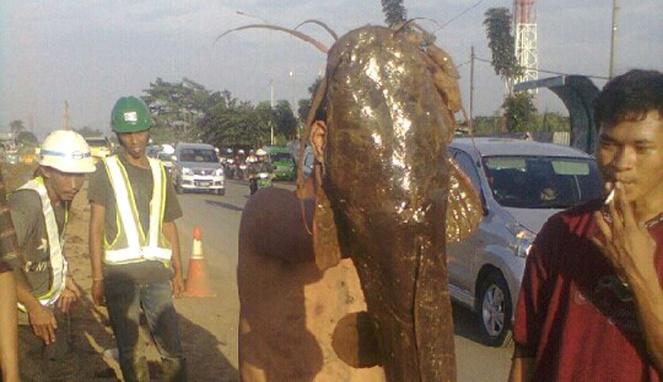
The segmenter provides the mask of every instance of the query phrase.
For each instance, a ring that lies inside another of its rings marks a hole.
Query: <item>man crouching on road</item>
[[[149,140],[150,114],[144,102],[134,97],[122,97],[116,103],[111,114],[111,125],[124,151],[117,155],[110,156],[98,164],[96,171],[90,178],[88,194],[91,203],[90,234],[89,240],[93,280],[92,293],[95,303],[101,304],[105,301],[117,343],[122,373],[125,381],[150,381],[148,366],[139,335],[140,308],[144,311],[148,326],[161,357],[165,381],[186,381],[186,366],[181,344],[176,313],[171,295],[179,296],[183,289],[178,234],[174,220],[182,216],[172,183],[168,179],[162,162],[146,157],[145,150]]]
[[[608,82],[596,100],[595,107],[600,139],[595,155],[606,186],[606,198],[593,201],[553,216],[542,228],[529,254],[517,308],[514,329],[515,350],[511,381],[663,381],[663,190],[663,72],[633,70]]]
[[[19,304],[19,345],[22,380],[42,380],[46,374],[50,380],[71,379],[76,372],[72,353],[68,313],[72,303],[79,298],[80,292],[72,277],[63,253],[65,226],[67,222],[69,205],[82,186],[87,173],[95,171],[89,148],[83,137],[73,131],[57,130],[48,135],[41,146],[37,176],[22,186],[7,199],[17,238],[20,255],[5,260],[14,268],[17,282],[17,296]]]

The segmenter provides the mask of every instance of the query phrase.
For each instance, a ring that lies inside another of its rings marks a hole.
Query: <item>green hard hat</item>
[[[133,133],[148,130],[151,126],[150,114],[146,105],[141,99],[131,96],[127,97],[122,97],[116,102],[111,114],[111,122],[112,130],[117,133]]]

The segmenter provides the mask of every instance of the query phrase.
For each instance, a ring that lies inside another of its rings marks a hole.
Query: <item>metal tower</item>
[[[534,7],[535,0],[514,0],[514,15],[515,47],[515,54],[518,61],[519,65],[525,68],[522,76],[516,79],[516,82],[520,82],[534,80],[538,80],[538,60],[537,37],[537,28]]]

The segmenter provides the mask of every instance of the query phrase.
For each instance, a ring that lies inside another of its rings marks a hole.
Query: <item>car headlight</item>
[[[182,175],[193,175],[193,171],[189,168],[183,167],[182,170]]]
[[[523,257],[523,258],[527,257],[530,251],[536,235],[530,231],[525,229],[522,229],[516,233],[515,237],[514,248],[516,256]]]
[[[223,169],[220,168],[220,169],[215,170],[214,175],[217,176],[223,176],[224,172],[223,173]]]

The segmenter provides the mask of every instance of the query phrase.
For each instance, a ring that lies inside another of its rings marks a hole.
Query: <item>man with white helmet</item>
[[[65,357],[70,356],[68,318],[67,314],[71,306],[81,294],[68,269],[67,261],[63,254],[63,239],[70,203],[82,187],[86,174],[95,170],[89,147],[82,136],[73,131],[57,130],[48,135],[41,146],[39,157],[39,165],[34,178],[17,189],[8,199],[8,203],[21,255],[6,259],[16,271],[19,308],[19,343],[23,380],[35,380],[33,373],[44,373],[50,376],[57,376],[63,371],[60,367]],[[26,359],[38,354],[45,345],[42,359]]]

